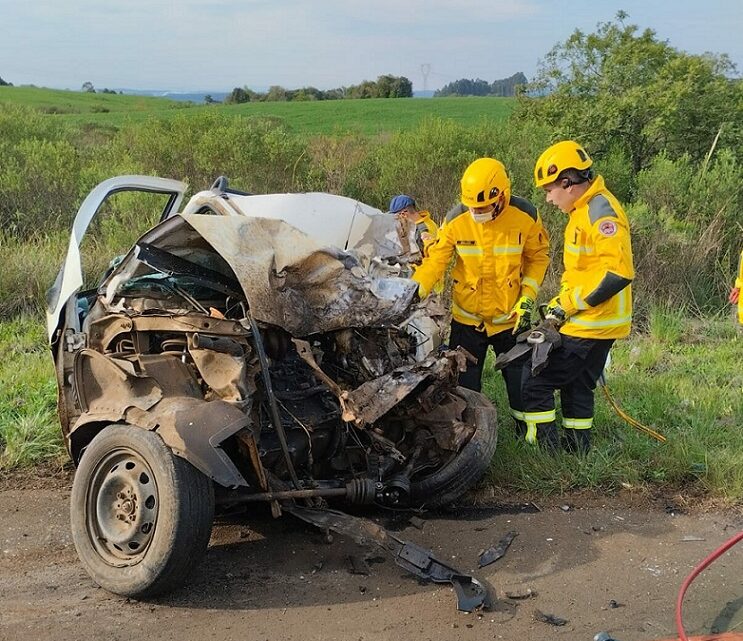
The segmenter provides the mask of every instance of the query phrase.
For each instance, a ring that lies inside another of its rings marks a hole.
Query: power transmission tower
[[[427,92],[428,86],[428,76],[431,71],[431,63],[425,63],[421,65],[421,71],[423,79],[423,93]]]

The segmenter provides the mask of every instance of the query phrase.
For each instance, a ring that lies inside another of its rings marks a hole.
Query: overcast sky
[[[490,81],[521,71],[530,77],[535,73],[539,58],[576,28],[592,31],[598,22],[612,20],[620,8],[630,13],[629,22],[654,29],[660,38],[685,51],[727,53],[743,72],[743,1],[735,0],[362,0],[117,0],[0,0],[0,77],[12,83],[76,89],[89,80],[97,87],[226,91],[242,85],[260,89],[275,84],[290,88],[310,85],[325,89],[353,84],[387,73],[410,77],[416,90],[424,89],[421,65],[430,64],[427,87],[432,90],[459,78],[480,78]]]

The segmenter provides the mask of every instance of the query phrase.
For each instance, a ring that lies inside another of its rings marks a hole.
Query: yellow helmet
[[[510,200],[510,190],[511,184],[504,165],[498,160],[491,158],[479,158],[470,164],[465,171],[461,180],[461,202],[467,207],[477,208],[495,204],[497,213],[503,210]]]
[[[583,147],[576,142],[571,140],[556,143],[543,152],[536,163],[534,171],[535,183],[537,187],[542,187],[555,181],[564,169],[575,169],[582,172],[592,166],[592,160]]]

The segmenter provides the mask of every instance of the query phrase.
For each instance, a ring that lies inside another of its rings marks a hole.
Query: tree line
[[[519,87],[524,86],[529,82],[526,77],[521,71],[509,77],[501,79],[495,80],[491,83],[481,79],[460,79],[449,83],[435,92],[434,97],[453,96],[480,96],[511,97],[516,95]]]
[[[251,102],[263,102],[282,101],[280,102],[378,98],[402,98],[413,97],[412,82],[404,76],[382,75],[375,81],[364,81],[357,85],[326,90],[321,90],[310,86],[297,89],[287,89],[279,85],[272,86],[264,93],[254,91],[247,87],[236,87],[225,99],[224,103],[233,104]]]

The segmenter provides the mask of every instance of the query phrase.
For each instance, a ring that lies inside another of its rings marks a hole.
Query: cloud
[[[597,22],[611,19],[615,12],[609,0],[596,0],[588,4],[567,0],[566,11],[557,11],[545,0],[283,0],[129,0],[113,4],[94,0],[3,0],[3,37],[0,41],[1,75],[13,82],[78,87],[87,79],[97,86],[218,90],[246,84],[257,88],[277,83],[289,87],[313,85],[323,89],[356,83],[386,73],[405,75],[419,85],[421,63],[431,63],[430,87],[463,77],[480,77],[490,80],[520,71],[532,76],[538,58],[578,27],[591,31]],[[668,10],[678,17],[673,22],[656,7],[646,6],[644,17],[639,8],[630,7],[630,21],[656,28],[676,46],[693,46],[713,50],[724,45],[740,63],[741,48],[731,9],[721,10],[722,0],[708,0],[703,8],[688,0],[677,0],[680,6]],[[721,17],[730,18],[717,29],[701,29]]]
[[[454,3],[450,0],[407,0],[403,2],[396,0],[375,0],[372,12],[367,2],[353,0],[349,2],[330,2],[334,10],[352,20],[391,25],[395,23],[403,24],[407,27],[420,28],[430,24],[436,24],[441,27],[451,23],[466,24],[479,28],[486,25],[493,29],[501,22],[516,18],[523,18],[535,14],[538,8],[535,3],[528,0],[458,0]],[[328,2],[322,4],[327,7]]]

